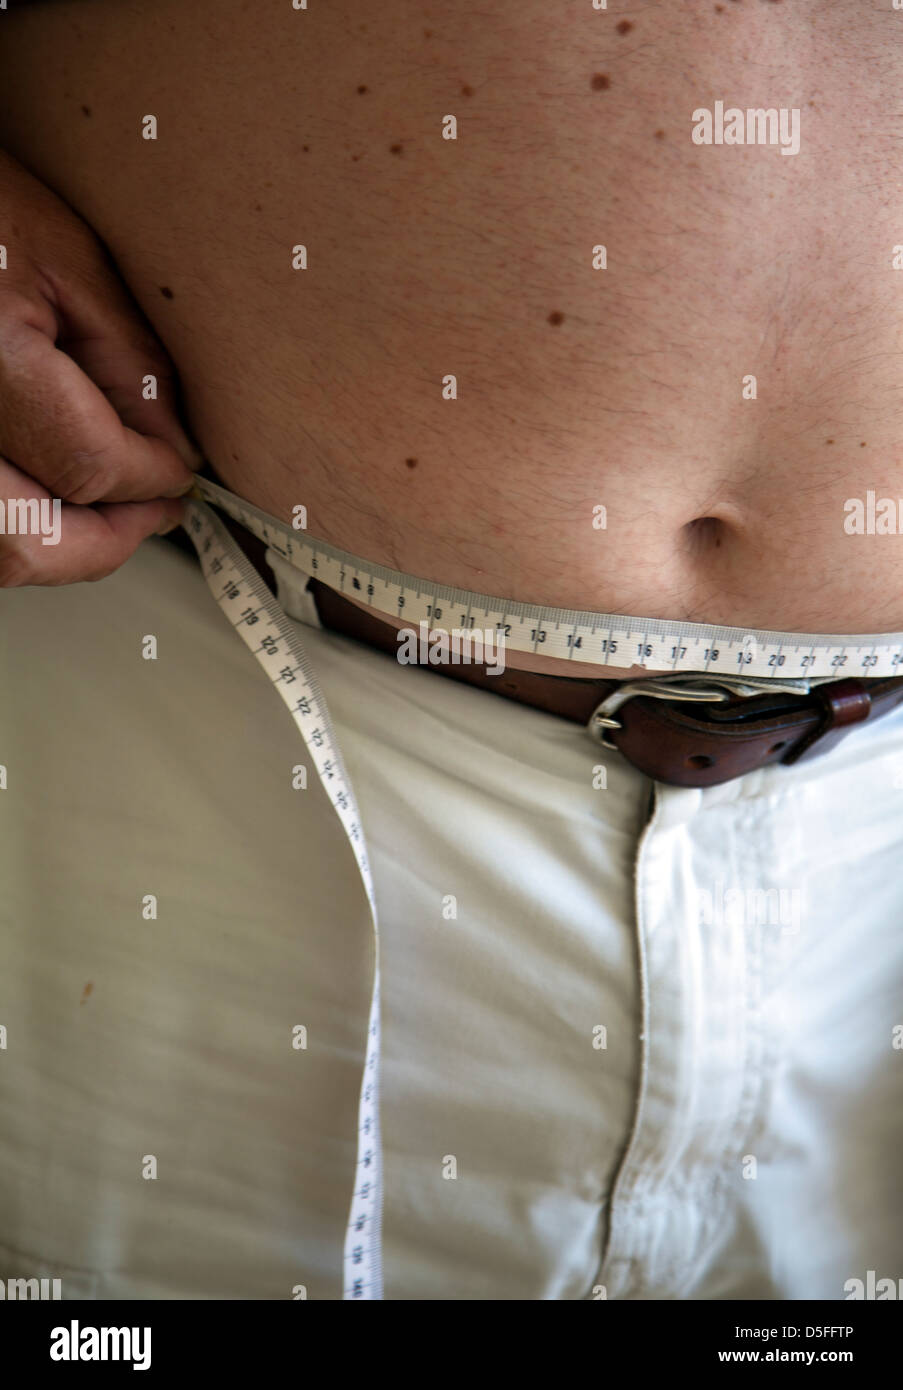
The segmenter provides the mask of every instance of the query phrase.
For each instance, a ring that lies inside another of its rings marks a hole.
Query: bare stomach
[[[849,533],[850,501],[897,497],[903,531],[900,375],[903,274],[892,267],[901,232],[897,112],[903,48],[892,9],[859,14],[852,33],[848,7],[813,0],[791,7],[753,3],[550,7],[542,0],[448,6],[432,0],[312,4],[309,11],[233,0],[76,0],[5,17],[0,69],[0,141],[67,199],[102,238],[177,365],[192,431],[225,486],[282,518],[306,505],[310,532],[363,558],[441,583],[543,605],[778,630],[848,633],[903,630],[903,535]],[[783,156],[779,147],[694,144],[693,112],[715,104],[800,111],[800,153]]]

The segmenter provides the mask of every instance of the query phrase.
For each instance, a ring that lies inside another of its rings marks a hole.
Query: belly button
[[[684,525],[683,530],[693,551],[702,551],[712,548],[720,548],[726,530],[725,524],[721,518],[709,516],[697,517]]]

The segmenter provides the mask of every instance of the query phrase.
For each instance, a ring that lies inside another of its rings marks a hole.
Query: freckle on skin
[[[367,93],[368,89],[364,84],[357,86],[357,94],[363,94]]]
[[[429,29],[423,29],[423,36],[428,39],[432,37],[433,31]]]
[[[554,311],[548,315],[548,320],[547,320],[550,325],[557,326],[564,322],[565,315],[559,311]]]
[[[594,75],[591,81],[591,86],[593,90],[607,90],[610,86],[610,78],[605,74],[598,73]]]
[[[262,211],[262,205],[258,203],[259,204],[255,204],[255,211],[259,212]]]
[[[825,444],[828,445],[833,445],[834,443],[834,438],[830,438],[825,440]]]
[[[302,151],[306,153],[307,152],[309,152],[309,146],[307,145],[303,145],[302,147]]]
[[[84,104],[80,107],[83,113],[86,117],[90,117],[92,115],[92,111],[90,107]]]
[[[418,461],[416,458],[406,458],[405,461],[406,466],[410,469],[416,468]]]
[[[867,447],[867,443],[865,442],[861,442],[860,447],[862,448]]]
[[[461,88],[461,94],[468,97],[473,95],[473,88],[467,84],[463,84]]]
[[[390,152],[397,155],[401,155],[403,151],[403,146],[399,143],[390,146]]]
[[[665,133],[663,129],[659,129],[655,131],[655,138],[662,141],[665,137]]]
[[[174,297],[173,291],[170,288],[165,286],[161,286],[160,289],[162,295],[166,298],[172,300]]]
[[[626,19],[619,22],[616,26],[616,32],[621,35],[625,35],[634,27],[632,22]]]
[[[88,982],[86,983],[80,1003],[84,1004],[92,992],[93,990],[93,982]]]

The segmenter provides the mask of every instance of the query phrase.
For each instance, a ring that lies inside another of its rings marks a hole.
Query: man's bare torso
[[[393,0],[375,7],[336,0],[301,11],[280,3],[70,0],[2,19],[0,140],[64,197],[98,232],[178,366],[192,432],[226,486],[281,517],[303,502],[311,533],[371,560],[444,583],[541,604],[751,627],[842,632],[903,630],[903,536],[847,534],[844,503],[867,493],[903,499],[900,459],[903,274],[892,268],[902,238],[899,119],[903,13],[816,1],[618,4],[511,2],[493,7]],[[777,146],[694,144],[694,110],[724,106],[799,110],[800,152],[785,157]],[[157,139],[142,138],[145,116],[156,116]],[[306,247],[307,269],[292,268],[295,247]]]

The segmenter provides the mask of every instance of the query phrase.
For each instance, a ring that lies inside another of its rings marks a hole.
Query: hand
[[[0,269],[0,505],[0,587],[63,584],[104,578],[116,570],[148,535],[170,529],[181,520],[183,504],[174,498],[187,491],[202,460],[178,422],[173,369],[164,351],[124,287],[97,237],[68,206],[11,158],[0,151],[0,246],[5,247],[6,269]],[[42,500],[49,534],[54,497],[60,501],[55,545],[33,531]],[[11,516],[29,509],[8,503],[34,500],[28,534],[8,534],[24,524]],[[156,377],[158,399],[143,399],[144,377]]]

